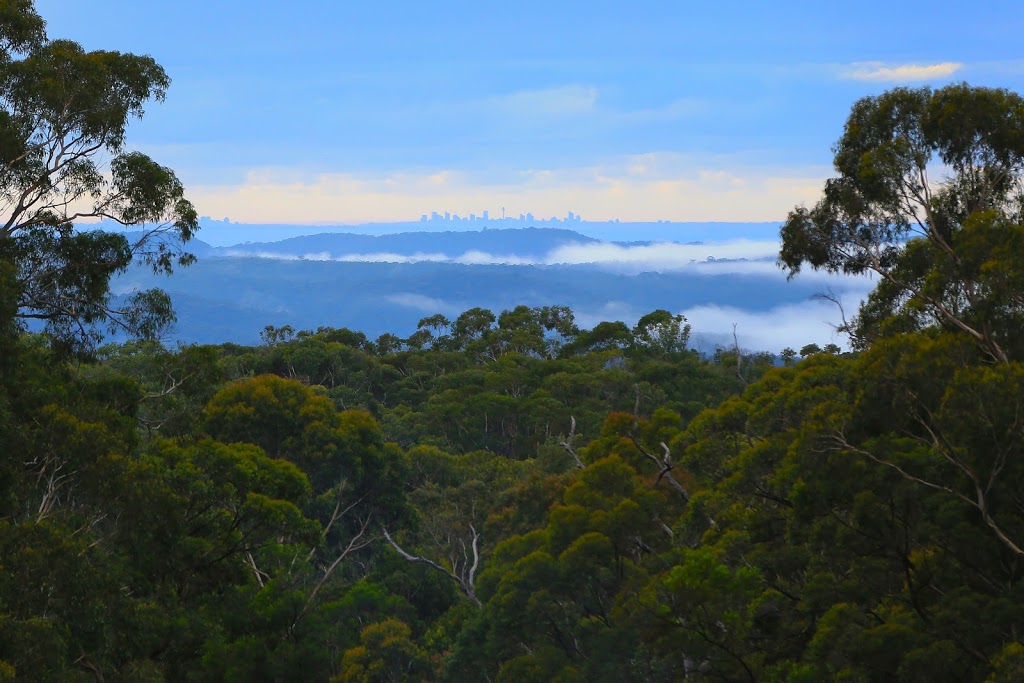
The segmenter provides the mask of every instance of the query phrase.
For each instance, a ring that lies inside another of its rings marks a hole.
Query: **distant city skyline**
[[[742,224],[777,223],[778,221],[676,221],[669,219],[658,219],[647,221],[624,221],[616,217],[605,220],[589,220],[574,211],[568,211],[564,217],[536,215],[532,212],[509,214],[502,216],[491,216],[489,210],[483,210],[480,214],[470,213],[464,216],[452,211],[432,211],[426,214],[421,214],[418,219],[406,218],[390,221],[375,221],[363,223],[336,223],[326,222],[313,224],[301,223],[275,223],[275,224],[312,227],[329,225],[334,226],[387,225],[412,226],[423,223],[478,224],[485,228],[487,224],[531,223],[542,224],[621,224],[671,225],[704,224],[717,222]],[[200,217],[200,223],[229,224],[265,224],[259,221],[240,221],[228,216],[218,217],[204,215]]]
[[[564,216],[572,209],[595,221],[778,221],[796,205],[814,203],[831,172],[831,149],[855,100],[899,86],[939,86],[955,81],[1024,90],[1024,62],[1018,44],[1024,29],[1024,7],[1017,0],[905,2],[864,0],[855,6],[795,0],[772,3],[687,3],[653,0],[638,3],[546,2],[531,0],[496,5],[462,2],[342,3],[312,0],[287,6],[266,0],[239,3],[181,0],[173,5],[113,0],[35,0],[51,37],[79,40],[86,48],[150,54],[173,79],[165,102],[148,104],[145,118],[128,129],[127,143],[176,171],[201,215],[229,215],[240,221],[307,224],[412,221],[441,206],[465,216],[506,206],[509,215]]]
[[[582,221],[581,216],[569,210],[565,217],[560,219],[557,215],[546,218],[539,216],[535,217],[532,212],[521,213],[516,217],[512,215],[506,215],[503,208],[502,217],[490,217],[489,210],[483,210],[481,214],[469,213],[468,216],[463,217],[456,213],[447,211],[443,212],[433,211],[429,214],[421,214],[419,222],[435,222],[442,221],[458,223],[463,222],[477,223],[475,222],[485,223],[493,221],[509,221],[530,223],[534,222],[553,223],[573,223]]]

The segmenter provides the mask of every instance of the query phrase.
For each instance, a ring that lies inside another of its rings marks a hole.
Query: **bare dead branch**
[[[312,603],[316,596],[343,560],[347,558],[350,554],[370,544],[372,539],[364,537],[369,526],[371,516],[368,516],[362,523],[358,532],[349,542],[345,548],[325,571],[311,592],[307,602],[307,607],[304,612],[308,611],[308,608]]]
[[[740,381],[746,386],[748,383],[742,374],[742,353],[739,345],[737,331],[737,324],[733,323],[732,329],[734,345],[733,344],[733,349],[736,356],[736,374]]]
[[[246,551],[246,561],[252,569],[255,577],[261,588],[265,587],[265,579],[269,579],[271,577],[266,573],[259,569],[251,552],[252,551]]]
[[[472,564],[467,568],[464,563],[460,572],[458,565],[453,562],[453,569],[450,570],[442,565],[427,558],[410,554],[397,544],[386,529],[383,530],[383,535],[390,545],[402,558],[411,563],[423,563],[452,579],[458,586],[463,594],[478,608],[482,609],[483,605],[476,595],[474,587],[476,571],[479,565],[479,555],[478,544],[479,534],[471,524],[470,528],[473,536],[471,545],[473,555]]]
[[[152,400],[164,397],[174,393],[187,381],[195,374],[191,373],[178,380],[169,374],[167,375],[169,382],[164,388],[157,392],[143,396],[140,401]]]
[[[670,471],[675,467],[672,462],[670,449],[663,441],[660,444],[664,452],[664,456],[660,459],[656,456],[644,448],[635,435],[631,435],[630,439],[639,452],[654,463],[659,469],[658,475],[655,481],[655,486],[664,478],[676,492],[680,494],[688,504],[691,497],[689,492],[677,481]]]
[[[580,469],[584,469],[586,467],[579,457],[575,449],[574,444],[576,433],[576,422],[574,416],[570,416],[570,430],[567,438],[559,442],[559,443],[573,459],[575,465]]]

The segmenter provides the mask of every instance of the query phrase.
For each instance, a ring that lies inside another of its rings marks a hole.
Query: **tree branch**
[[[387,530],[383,528],[383,535],[392,548],[404,559],[411,563],[422,563],[447,576],[457,583],[462,593],[478,608],[482,609],[483,605],[476,595],[474,587],[475,574],[479,565],[478,533],[471,524],[473,562],[467,573],[464,566],[463,571],[458,574],[453,571],[459,568],[453,564],[453,570],[448,569],[438,563],[424,557],[412,555],[404,550],[396,543]]]

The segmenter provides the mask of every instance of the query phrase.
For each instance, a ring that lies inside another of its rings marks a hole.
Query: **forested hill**
[[[474,233],[498,230],[502,231],[534,228],[577,233],[586,237],[611,242],[651,241],[710,242],[737,239],[776,239],[780,222],[699,222],[659,221],[655,222],[583,221],[574,222],[556,221],[494,220],[486,222],[448,221],[439,220],[341,225],[316,225],[245,223],[215,220],[204,217],[199,220],[202,236],[215,247],[225,247],[252,242],[275,242],[296,237],[320,234],[386,235],[415,232],[436,234],[450,232]],[[120,230],[123,226],[108,221],[98,224],[105,229]]]

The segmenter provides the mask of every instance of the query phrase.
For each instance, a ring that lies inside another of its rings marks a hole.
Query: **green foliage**
[[[330,680],[339,683],[416,683],[431,671],[427,654],[410,639],[411,631],[406,624],[398,620],[390,619],[367,626],[360,632],[360,646],[345,651],[339,675]]]
[[[852,330],[862,346],[884,334],[912,331],[935,325],[968,333],[998,361],[1005,362],[1014,354],[1021,312],[1016,263],[1020,263],[1021,175],[1024,171],[1023,100],[1016,93],[961,84],[938,89],[897,89],[856,102],[835,150],[835,165],[841,176],[827,181],[823,198],[811,209],[802,207],[792,211],[781,232],[783,240],[780,262],[795,275],[804,264],[834,272],[879,274],[882,280],[863,306]],[[944,181],[928,176],[939,164],[950,172]]]
[[[664,309],[659,309],[640,318],[632,331],[634,343],[639,350],[661,356],[679,353],[686,350],[690,334],[690,325],[686,324],[686,318],[680,314],[674,315]]]
[[[195,260],[180,249],[198,227],[197,215],[174,173],[143,154],[124,148],[128,122],[141,117],[149,100],[163,101],[170,79],[152,57],[100,50],[88,52],[72,41],[47,38],[42,21],[30,1],[4,2],[0,24],[0,124],[0,192],[8,209],[0,230],[0,260],[15,265],[17,317],[43,321],[56,345],[73,350],[90,349],[108,331],[122,331],[132,335],[156,339],[174,318],[167,295],[154,289],[118,298],[110,292],[110,278],[137,260],[164,274]],[[143,231],[133,235],[96,231],[75,231],[74,220],[89,218],[106,218]]]

